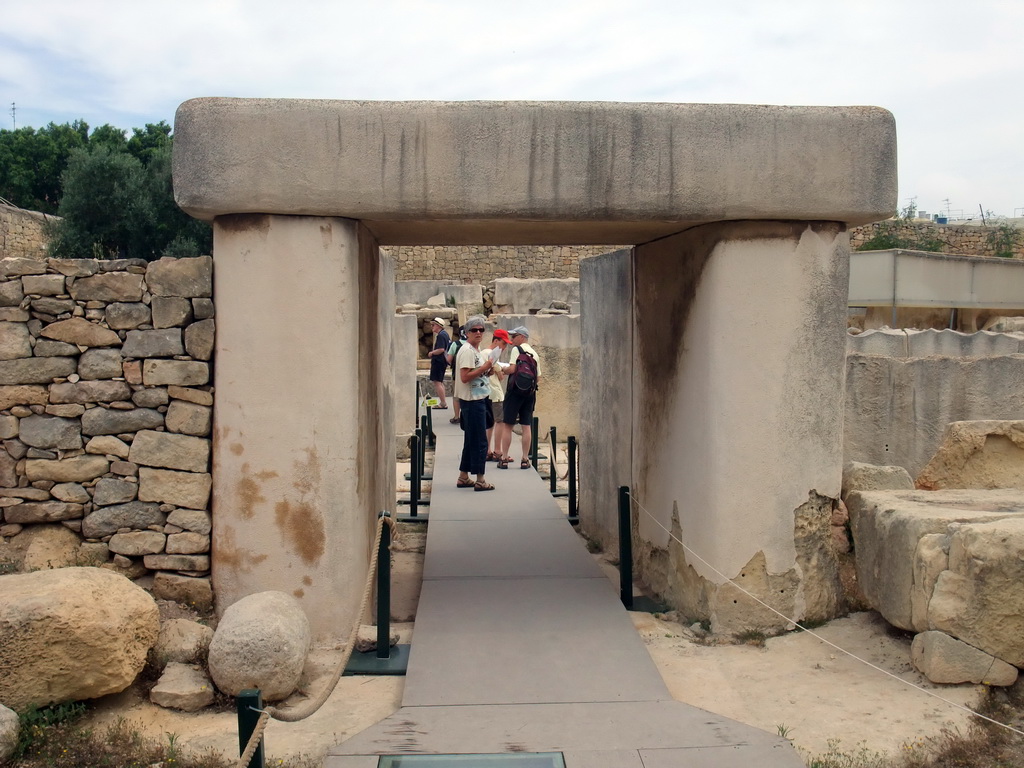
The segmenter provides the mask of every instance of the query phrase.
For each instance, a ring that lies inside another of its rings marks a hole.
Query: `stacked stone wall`
[[[38,259],[46,258],[46,251],[48,240],[45,230],[46,223],[54,218],[41,213],[25,210],[0,203],[0,258],[15,257]]]
[[[855,250],[880,232],[889,234],[908,241],[933,240],[941,244],[941,253],[952,255],[992,257],[996,257],[996,249],[993,244],[993,238],[998,232],[997,227],[943,225],[921,221],[888,220],[850,229],[850,248]],[[1024,259],[1024,229],[1022,235],[1012,249],[1014,259]]]
[[[209,580],[212,405],[211,364],[215,329],[211,257],[152,261],[38,260],[19,258],[0,260],[0,492],[0,535],[7,546],[41,526],[63,525],[81,537],[78,557],[137,578],[153,572],[156,595],[208,606],[212,598]]]
[[[542,278],[579,278],[579,258],[617,250],[623,246],[404,246],[382,249],[395,257],[397,281],[434,280],[485,284],[499,277],[511,277],[527,279]]]

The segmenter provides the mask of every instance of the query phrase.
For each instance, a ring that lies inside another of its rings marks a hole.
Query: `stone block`
[[[212,523],[210,513],[203,510],[177,509],[168,514],[167,523],[188,531],[199,533],[205,535],[209,535],[212,529]]]
[[[159,502],[191,509],[203,509],[207,506],[212,485],[211,474],[174,471],[144,467],[139,469],[139,500]]]
[[[213,606],[213,595],[212,588],[209,578],[184,576],[177,573],[159,572],[155,574],[153,585],[153,594],[158,599],[172,600],[181,604],[193,607],[200,612],[212,610]]]
[[[31,357],[33,353],[31,338],[26,323],[0,322],[0,360],[10,360]]]
[[[74,356],[79,354],[79,350],[75,345],[64,342],[46,339],[37,339],[33,351],[33,355],[37,357],[65,357]]]
[[[8,415],[0,414],[0,440],[4,440],[17,437],[19,429],[19,419],[12,415]]]
[[[130,449],[129,460],[140,465],[197,472],[204,472],[208,469],[210,454],[210,441],[201,438],[179,434],[144,430],[137,433]]]
[[[168,535],[166,543],[166,552],[169,554],[202,554],[210,551],[210,536],[192,532],[183,532]]]
[[[127,533],[118,533],[113,535],[108,542],[108,547],[110,551],[124,556],[135,557],[164,552],[167,537],[163,534],[153,531],[135,531]]]
[[[105,312],[105,317],[108,327],[117,330],[130,330],[151,322],[151,308],[142,302],[136,303],[112,303],[107,306]]]
[[[27,385],[14,385],[10,386],[0,386],[0,410],[5,410],[17,405],[30,405],[37,404],[42,405],[48,403],[48,392],[46,387]]]
[[[146,271],[146,283],[153,296],[167,296],[191,298],[205,298],[212,297],[212,281],[213,261],[210,255],[192,258],[162,258],[148,264]]]
[[[21,420],[19,437],[23,443],[36,448],[67,450],[78,449],[82,447],[81,424],[78,419],[70,419],[51,416],[33,415]]]
[[[67,377],[76,372],[77,362],[74,358],[56,357],[39,357],[4,361],[0,361],[0,385],[14,386],[32,384],[50,384],[54,379]]]
[[[20,281],[0,282],[0,307],[18,307],[24,299],[24,293]]]
[[[1018,670],[1013,666],[940,631],[926,631],[915,636],[911,648],[911,659],[914,666],[932,682],[948,684],[968,683],[1002,686],[1014,685],[1018,676]]]
[[[204,406],[213,406],[213,393],[203,390],[171,385],[167,390],[170,397],[175,399],[182,400]]]
[[[111,272],[77,279],[69,290],[71,297],[78,301],[86,301],[93,300],[109,302],[141,302],[143,294],[143,276],[127,272]]]
[[[29,295],[52,296],[57,296],[65,293],[65,276],[58,274],[41,274],[22,277],[22,282],[24,293]]]
[[[30,481],[43,480],[51,480],[55,482],[85,482],[99,477],[109,471],[110,462],[103,457],[91,455],[81,455],[64,459],[55,460],[43,459],[27,459],[25,465],[25,475]]]
[[[86,347],[96,347],[117,346],[121,344],[121,340],[116,332],[82,318],[76,317],[52,323],[44,327],[40,333],[42,337]]]
[[[184,354],[184,348],[181,329],[176,327],[157,330],[129,330],[121,351],[123,356],[127,358],[166,358]]]
[[[212,426],[212,411],[210,407],[179,400],[175,400],[169,406],[165,416],[166,426],[169,431],[189,435],[204,437],[210,434]]]
[[[212,704],[214,700],[214,685],[205,672],[186,664],[170,661],[156,684],[150,691],[150,700],[158,706],[190,712],[196,712]]]
[[[196,359],[202,361],[209,361],[213,354],[215,339],[215,319],[206,319],[191,324],[185,329],[184,336],[185,347],[187,354]]]
[[[56,485],[50,489],[51,495],[61,501],[79,504],[84,504],[92,500],[86,488],[78,483],[62,483]]]
[[[87,349],[79,358],[78,373],[81,378],[87,380],[113,379],[122,376],[122,353],[115,349]]]
[[[119,439],[111,435],[100,435],[90,439],[86,445],[85,449],[87,453],[115,456],[119,458],[127,459],[129,451],[129,446]]]
[[[192,320],[194,315],[192,300],[187,298],[163,296],[154,296],[151,303],[152,321],[154,329],[158,329],[187,326]]]
[[[208,555],[155,554],[145,556],[143,560],[145,567],[151,570],[167,570],[197,572],[209,571],[210,563]]]
[[[145,530],[154,525],[163,526],[167,517],[160,511],[159,504],[135,501],[128,503],[95,509],[83,519],[82,532],[83,536],[90,539],[99,539],[113,534],[122,529]]]
[[[93,408],[86,411],[82,417],[82,430],[85,435],[114,435],[135,432],[145,429],[150,429],[164,425],[164,415],[155,410],[140,408],[129,410],[118,410],[99,408]]]
[[[0,260],[0,278],[18,277],[26,275],[34,275],[45,274],[47,267],[47,263],[38,259],[17,257],[6,257]],[[12,281],[19,285],[21,281]]]
[[[138,483],[115,478],[103,477],[98,480],[93,491],[93,502],[97,507],[121,504],[135,500],[138,492]]]
[[[4,518],[7,523],[30,524],[35,524],[82,518],[84,507],[80,504],[73,504],[61,501],[48,501],[46,502],[29,502],[9,507],[4,510]]]
[[[899,490],[914,490],[914,483],[906,469],[898,466],[879,466],[857,462],[849,462],[844,466],[841,492],[843,499],[852,491]]]
[[[209,380],[209,367],[207,363],[194,361],[162,360],[146,359],[143,364],[143,383],[148,386],[176,385],[181,386],[199,386],[207,384]]]
[[[126,382],[105,380],[95,381],[65,382],[57,383],[50,387],[50,402],[56,404],[80,404],[105,403],[127,400],[132,393]]]
[[[917,477],[916,484],[918,488],[929,490],[948,488],[971,488],[982,489],[1013,488],[1024,491],[1024,421],[1017,420],[954,421],[948,425],[942,442],[935,454]]]
[[[215,316],[215,308],[212,299],[208,298],[192,298],[192,304],[195,320],[201,320],[211,318]]]

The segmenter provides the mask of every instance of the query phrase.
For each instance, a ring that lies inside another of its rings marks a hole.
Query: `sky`
[[[752,0],[515,0],[289,0],[174,0],[170,2],[107,0],[6,0],[0,19],[0,129],[84,120],[93,128],[108,123],[126,130],[173,118],[178,105],[194,96],[376,100],[529,100],[880,106],[894,113],[898,139],[899,207],[978,218],[980,209],[1004,216],[1024,216],[1024,1],[912,2],[905,0],[784,0],[770,3]]]

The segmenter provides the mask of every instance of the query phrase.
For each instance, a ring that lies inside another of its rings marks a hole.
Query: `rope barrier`
[[[378,521],[361,604],[355,616],[347,645],[336,667],[331,680],[324,688],[319,695],[304,707],[290,708],[283,710],[268,705],[262,712],[245,749],[236,764],[236,768],[247,768],[250,761],[262,738],[264,732],[271,718],[284,722],[296,722],[312,715],[321,708],[333,692],[344,673],[355,647],[359,629],[370,599],[378,565],[380,544],[384,525],[389,525],[394,533],[395,523],[390,517],[381,516]]]
[[[627,492],[632,502],[672,539],[680,545],[684,550],[702,563],[719,577],[736,588],[763,607],[806,632],[820,641],[855,660],[904,684],[955,708],[1024,737],[1024,732],[979,713],[972,709],[943,697],[912,682],[904,679],[844,649],[772,607],[726,576],[679,539],[637,500],[629,489]]]

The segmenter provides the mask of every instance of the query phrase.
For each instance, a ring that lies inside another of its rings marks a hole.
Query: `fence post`
[[[555,426],[551,426],[549,431],[550,437],[550,447],[551,453],[550,462],[549,483],[550,491],[553,495],[557,489],[557,467],[555,458],[557,450],[557,432]]]
[[[381,536],[378,550],[377,581],[377,639],[376,658],[381,659],[389,659],[390,655],[391,559],[390,557],[391,527],[385,523],[382,528]],[[378,517],[385,518],[391,518],[389,511],[382,511]]]
[[[578,519],[577,498],[577,485],[576,481],[577,473],[576,465],[577,447],[577,438],[571,435],[568,439],[568,481],[569,515],[570,519]]]
[[[620,600],[627,609],[633,609],[632,571],[631,522],[629,486],[620,486],[618,491],[619,513],[619,561],[620,583]]]
[[[531,438],[531,462],[534,469],[537,470],[538,460],[538,437],[539,421],[538,417],[533,417],[532,421]]]
[[[420,488],[420,467],[419,463],[420,441],[420,430],[418,427],[411,439],[411,452],[412,456],[411,469],[410,502],[410,517],[417,517]]]
[[[419,463],[419,475],[421,482],[425,472],[425,455],[430,433],[428,423],[428,415],[421,416],[420,432],[421,436],[420,447],[420,451],[417,458]]]
[[[236,705],[239,733],[239,752],[241,757],[245,750],[260,718],[263,707],[262,695],[260,689],[243,689],[236,698]],[[264,768],[265,763],[264,748],[264,742],[261,735],[260,741],[248,764],[248,768]]]

